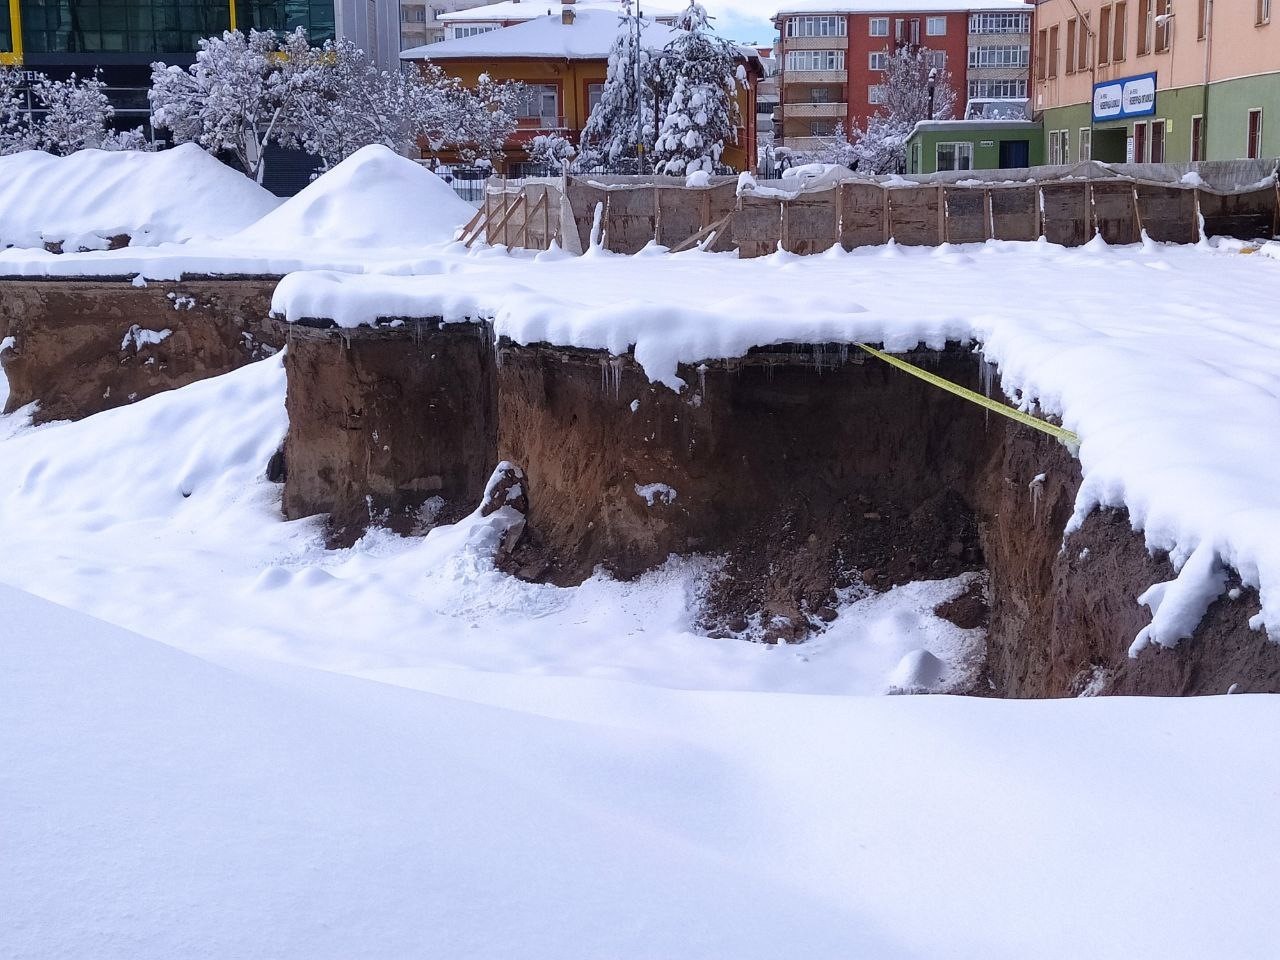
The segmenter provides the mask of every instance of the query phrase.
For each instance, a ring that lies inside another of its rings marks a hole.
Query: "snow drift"
[[[247,244],[278,248],[313,240],[328,244],[349,244],[381,248],[446,243],[477,212],[434,173],[380,145],[372,145],[361,149],[259,221],[236,235]]]
[[[59,243],[65,251],[108,248],[114,238],[125,237],[132,246],[229,236],[263,217],[280,202],[271,193],[191,143],[160,152],[82,150],[64,158],[39,151],[27,151],[0,158],[0,246],[39,247]]]

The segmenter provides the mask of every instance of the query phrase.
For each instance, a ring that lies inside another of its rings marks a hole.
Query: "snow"
[[[619,0],[583,0],[570,4],[563,4],[558,0],[550,3],[527,0],[504,0],[500,2],[443,13],[436,18],[445,24],[496,22],[502,23],[521,22],[549,15],[559,17],[564,7],[568,6],[579,15],[586,10],[603,11],[617,17],[621,11]],[[674,18],[679,14],[679,10],[662,8],[645,3],[642,11],[647,18]]]
[[[572,24],[564,24],[560,15],[542,16],[515,25],[465,38],[450,39],[404,50],[400,53],[401,60],[418,60],[479,59],[489,57],[579,59],[606,60],[617,35],[621,7],[611,10],[588,7],[578,10]],[[644,10],[646,21],[642,34],[642,44],[647,50],[660,51],[671,41],[681,38],[683,32],[671,26],[649,20],[649,10]],[[751,46],[738,46],[739,55],[758,63],[760,54]]]
[[[134,323],[125,334],[121,342],[121,352],[127,352],[131,346],[135,353],[140,352],[144,346],[160,344],[172,334],[172,329],[166,328],[158,331],[143,328]]]
[[[43,248],[45,242],[62,242],[65,250],[106,248],[108,238],[128,234],[131,245],[140,246],[232,235],[270,212],[280,202],[266,190],[192,144],[157,152],[83,150],[61,158],[39,151],[28,151],[0,157],[0,246]]]
[[[1121,958],[1140,954],[1176,958],[1272,956],[1271,891],[1280,880],[1280,812],[1280,701],[1247,695],[1184,701],[1109,698],[1038,702],[939,697],[857,698],[661,689],[599,678],[518,677],[469,673],[397,684],[243,658],[214,663],[13,590],[0,587],[0,806],[6,811],[0,952],[7,956],[344,958],[437,954],[452,957],[778,957],[802,948],[807,956]]]
[[[463,201],[444,181],[424,167],[378,144],[364,147],[257,222],[238,233],[234,239],[245,244],[279,248],[300,247],[316,241],[334,245],[408,247],[451,242],[456,231],[475,215],[475,208]]]
[[[647,505],[651,507],[655,505],[671,505],[677,498],[677,491],[668,484],[657,482],[643,484],[634,484],[635,494],[644,499]]]

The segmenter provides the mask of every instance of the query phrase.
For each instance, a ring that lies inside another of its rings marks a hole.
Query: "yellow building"
[[[506,146],[500,172],[519,175],[526,157],[522,146],[537,135],[555,133],[577,142],[606,79],[608,55],[619,27],[618,13],[599,9],[574,10],[572,4],[565,4],[562,14],[543,17],[472,36],[430,44],[402,52],[403,61],[432,62],[470,86],[485,72],[495,81],[522,81],[529,92],[519,111],[518,127]],[[728,143],[721,161],[735,170],[755,170],[756,86],[764,71],[758,54],[752,47],[742,47],[742,53],[749,83],[737,93],[740,121],[735,143]],[[660,51],[676,34],[676,29],[665,24],[647,23],[643,37],[646,47]],[[445,154],[442,158],[447,162],[457,159]]]

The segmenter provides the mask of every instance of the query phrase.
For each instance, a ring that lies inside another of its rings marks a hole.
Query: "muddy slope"
[[[290,325],[288,331],[286,405],[290,424],[284,451],[284,514],[291,519],[318,514],[329,514],[332,544],[349,544],[374,522],[406,534],[423,532],[437,523],[454,521],[477,507],[495,462],[495,421],[494,368],[487,327],[475,324],[440,325],[432,321],[410,321],[398,327],[344,331]]]
[[[151,281],[143,288],[122,280],[0,280],[0,339],[10,344],[0,355],[11,389],[5,413],[38,401],[35,422],[77,419],[231,370],[274,353],[281,344],[281,334],[267,318],[275,279]]]
[[[979,409],[844,350],[805,347],[758,350],[735,362],[720,361],[679,370],[688,387],[680,393],[650,382],[635,362],[598,352],[505,345],[500,348],[498,455],[522,466],[529,474],[529,533],[516,559],[518,572],[562,583],[580,582],[598,565],[629,578],[677,553],[727,554],[725,574],[713,592],[706,627],[740,633],[754,619],[769,638],[796,639],[829,614],[836,589],[865,581],[881,587],[915,578],[947,576],[982,564],[968,483],[983,456],[985,418]],[[973,380],[977,368],[964,348],[919,352],[911,358],[955,379]]]

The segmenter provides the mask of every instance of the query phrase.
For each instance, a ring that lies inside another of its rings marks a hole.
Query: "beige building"
[[[1040,0],[1035,13],[1033,108],[1043,116],[1048,163],[1067,163],[1090,158],[1109,161],[1157,162],[1280,156],[1280,25],[1273,24],[1271,0]]]

